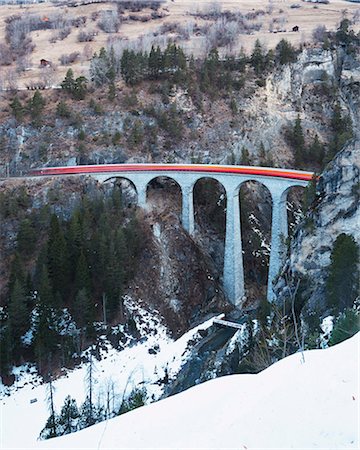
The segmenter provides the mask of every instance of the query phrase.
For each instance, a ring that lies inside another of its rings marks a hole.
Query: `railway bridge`
[[[268,301],[274,301],[273,282],[281,267],[284,241],[288,234],[286,202],[289,189],[295,186],[306,187],[314,173],[293,170],[245,166],[162,164],[111,164],[109,165],[98,165],[58,167],[49,167],[32,170],[31,175],[42,176],[88,174],[102,182],[120,178],[130,181],[136,189],[138,200],[138,206],[145,207],[147,199],[147,189],[150,182],[159,177],[166,177],[172,179],[180,186],[182,195],[182,223],[184,228],[190,235],[194,235],[194,213],[193,192],[194,186],[198,180],[205,178],[215,179],[222,185],[226,193],[226,225],[223,276],[223,288],[229,300],[235,305],[240,306],[245,294],[241,231],[239,194],[241,185],[248,181],[257,181],[266,187],[271,194],[272,202],[271,244],[267,292]]]

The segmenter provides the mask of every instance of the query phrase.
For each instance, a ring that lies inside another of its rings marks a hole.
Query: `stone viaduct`
[[[284,250],[284,241],[288,235],[288,228],[286,202],[289,189],[295,186],[306,187],[313,174],[309,172],[305,172],[283,169],[274,169],[258,167],[234,166],[155,164],[120,164],[118,165],[80,166],[56,168],[44,168],[33,171],[33,175],[57,175],[88,174],[94,177],[100,182],[105,182],[117,178],[129,180],[136,189],[138,200],[138,206],[145,207],[147,199],[147,189],[150,182],[159,177],[166,177],[174,181],[180,186],[182,195],[182,223],[184,228],[190,235],[194,235],[194,215],[193,192],[194,186],[197,181],[204,178],[209,178],[217,181],[224,187],[226,194],[226,224],[225,247],[223,274],[223,286],[228,299],[235,305],[240,306],[244,297],[244,277],[241,230],[239,192],[242,184],[248,181],[255,181],[261,183],[270,191],[272,202],[271,245],[267,292],[268,301],[274,301],[273,282],[281,267]]]

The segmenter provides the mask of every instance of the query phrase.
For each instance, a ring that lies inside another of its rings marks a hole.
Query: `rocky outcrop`
[[[305,308],[310,311],[316,311],[322,314],[326,312],[325,284],[327,276],[327,269],[330,263],[330,257],[334,242],[341,233],[351,234],[360,246],[360,228],[359,183],[360,161],[360,140],[354,140],[342,150],[326,168],[317,183],[316,199],[312,209],[307,214],[298,227],[291,245],[290,256],[276,285],[278,300],[281,303],[287,291],[285,276],[290,272],[296,277],[307,277],[307,291],[306,296],[308,300]]]

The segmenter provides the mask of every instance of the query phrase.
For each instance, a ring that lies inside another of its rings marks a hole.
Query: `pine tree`
[[[53,312],[52,306],[54,303],[54,297],[48,274],[47,267],[44,265],[42,269],[38,292],[37,310],[37,314],[34,337],[34,348],[40,372],[42,370],[43,364],[46,360],[47,355],[54,351],[56,342],[56,336]]]
[[[67,245],[58,219],[56,215],[52,215],[50,222],[49,238],[48,243],[48,266],[51,283],[55,293],[59,293],[64,301],[64,299],[68,292],[68,288],[70,284],[71,277],[70,272],[70,266]]]
[[[325,154],[325,150],[323,145],[321,144],[319,140],[318,135],[316,135],[314,139],[307,152],[307,158],[306,158],[308,162],[313,162],[314,160],[317,164],[322,165],[324,158]]]
[[[355,308],[346,308],[337,318],[334,325],[329,342],[329,345],[335,345],[351,337],[360,331],[360,312]]]
[[[337,103],[334,108],[332,117],[331,121],[331,125],[334,135],[333,139],[329,147],[329,153],[327,156],[327,161],[331,159],[336,154],[353,135],[352,125],[350,117],[348,116],[343,117],[339,103]]]
[[[342,233],[336,238],[332,252],[330,257],[331,261],[328,270],[328,277],[326,285],[327,296],[329,304],[337,310],[340,310],[346,307],[351,307],[359,292],[359,271],[358,267],[359,259],[359,247],[352,236]]]
[[[17,251],[16,251],[13,259],[11,265],[9,281],[9,292],[11,292],[14,286],[16,280],[18,280],[24,288],[26,279],[22,259]]]
[[[77,324],[80,328],[85,329],[86,334],[88,337],[92,337],[94,333],[94,328],[93,323],[95,319],[95,308],[91,297],[84,287],[77,294],[75,298],[74,305],[74,316]]]
[[[149,78],[152,79],[158,79],[160,76],[163,70],[163,63],[162,59],[163,59],[161,50],[159,46],[156,47],[156,48],[152,45],[149,56],[149,60],[148,64],[149,70]]]
[[[81,249],[84,245],[83,240],[83,236],[81,223],[80,214],[79,210],[76,210],[71,217],[65,240],[67,244],[68,250],[70,269],[71,279],[74,280],[75,279],[76,269],[79,257],[80,257]]]
[[[42,115],[45,105],[45,101],[43,97],[39,91],[35,91],[33,98],[29,100],[28,105],[28,109],[32,120],[34,125],[37,126],[41,125]]]
[[[295,62],[297,57],[295,48],[292,46],[290,42],[285,39],[282,39],[277,45],[275,50],[276,54],[276,58],[278,62],[282,65],[290,63]]]
[[[21,347],[21,337],[29,327],[29,315],[27,307],[27,300],[22,283],[17,279],[16,279],[10,295],[8,324],[10,332],[11,338],[11,344],[13,349],[17,349]]]
[[[241,150],[241,164],[244,165],[250,165],[250,157],[248,149],[244,146],[243,146]]]
[[[76,100],[81,100],[85,99],[87,91],[87,85],[88,81],[86,77],[82,76],[80,76],[75,79],[74,87],[72,93],[72,97]]]
[[[64,118],[70,118],[71,116],[71,112],[68,106],[65,101],[61,100],[58,104],[56,110],[57,117],[58,116]]]
[[[112,102],[115,100],[116,94],[116,89],[115,84],[114,82],[110,82],[108,92],[108,100]]]
[[[8,326],[4,326],[0,335],[0,372],[3,377],[7,376],[9,373],[10,366],[13,361],[12,349],[10,331]]]
[[[58,420],[58,426],[59,428],[58,435],[64,435],[78,431],[79,411],[75,399],[73,399],[69,396],[67,396],[64,401]]]
[[[18,97],[16,96],[15,96],[10,104],[11,105],[9,105],[16,120],[20,122],[23,118],[25,110]]]
[[[56,415],[54,405],[54,394],[55,390],[54,386],[52,382],[52,375],[50,372],[48,375],[48,382],[46,388],[46,400],[50,415],[44,428],[40,434],[40,439],[48,439],[59,436],[58,435],[57,417]]]
[[[17,247],[18,251],[23,255],[30,256],[33,252],[35,247],[36,239],[36,233],[33,225],[31,221],[27,218],[26,218],[21,221],[17,238]]]
[[[68,93],[72,94],[73,91],[75,86],[74,72],[73,71],[71,68],[69,68],[66,73],[65,77],[61,84],[61,88]]]
[[[80,415],[80,429],[85,428],[94,424],[102,420],[102,409],[97,408],[94,403],[93,398],[93,389],[94,377],[96,370],[93,354],[92,355],[93,349],[92,346],[89,350],[89,359],[85,381],[87,386],[87,396],[81,408]]]
[[[265,64],[266,60],[263,48],[258,38],[255,42],[254,49],[251,55],[250,62],[252,66],[254,69],[256,75],[261,75],[265,69]]]
[[[302,165],[304,161],[306,152],[305,147],[305,142],[301,121],[300,116],[298,115],[294,125],[292,137],[292,142],[294,150],[295,156],[295,164],[297,167],[302,166]]]
[[[89,265],[86,258],[83,250],[82,250],[79,257],[76,269],[75,280],[75,287],[77,292],[81,290],[81,289],[85,289],[86,292],[89,293],[91,292],[91,281],[89,269]]]

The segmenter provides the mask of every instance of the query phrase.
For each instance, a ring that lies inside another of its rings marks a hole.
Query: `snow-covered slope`
[[[305,362],[302,364],[300,354],[293,355],[275,364],[258,375],[233,375],[210,381],[169,398],[141,408],[119,417],[71,435],[35,444],[35,448],[64,449],[84,448],[88,449],[159,448],[168,449],[193,448],[218,449],[231,448],[238,449],[263,448],[332,449],[359,448],[359,352],[360,334],[332,348],[305,352]]]
[[[165,385],[161,382],[166,372],[169,379],[174,379],[181,367],[191,355],[191,346],[189,342],[195,343],[201,339],[200,330],[204,330],[212,325],[212,318],[192,329],[175,341],[168,336],[168,330],[161,323],[156,312],[150,312],[143,309],[127,297],[127,307],[132,313],[141,337],[136,344],[127,347],[121,351],[115,350],[105,339],[104,344],[106,351],[101,352],[102,360],[95,362],[94,383],[94,396],[97,403],[104,404],[107,390],[111,391],[112,403],[115,409],[120,407],[123,398],[135,387],[140,386],[145,387],[147,394],[147,403],[156,400],[163,394]],[[10,389],[0,384],[0,449],[23,449],[31,447],[36,441],[49,415],[46,403],[46,384],[41,383],[41,377],[38,376],[34,367],[22,366],[13,371],[18,375],[18,380]],[[84,364],[71,371],[67,371],[53,383],[55,389],[54,398],[56,412],[59,413],[65,398],[68,394],[76,400],[79,406],[85,400],[86,392],[85,380],[88,364]]]

